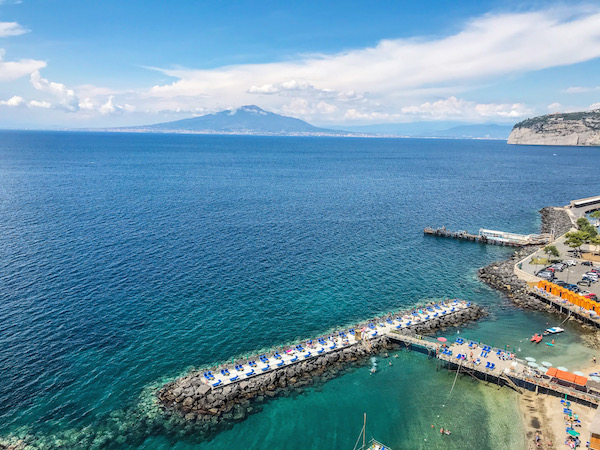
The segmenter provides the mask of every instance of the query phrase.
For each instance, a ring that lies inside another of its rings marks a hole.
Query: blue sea
[[[559,322],[559,317],[517,309],[506,299],[477,280],[476,269],[510,254],[510,249],[423,236],[423,228],[428,225],[475,231],[482,227],[528,233],[540,231],[540,208],[598,194],[597,170],[600,165],[598,148],[508,146],[504,141],[212,136],[148,134],[2,131],[0,141],[0,443],[28,443],[32,448],[217,449],[352,449],[368,413],[367,433],[395,449],[502,449],[523,447],[523,432],[513,391],[458,376],[442,370],[420,353],[400,352],[391,365],[379,356],[325,384],[257,405],[249,418],[206,439],[162,414],[153,395],[161,385],[188,371],[304,338],[430,299],[461,297],[486,306],[489,316],[460,330],[461,334],[499,346],[509,345],[521,356],[535,356],[575,369],[588,361],[592,351],[581,344],[578,325],[567,325],[555,348],[533,348],[528,339],[532,333]],[[454,433],[442,439],[437,430],[443,426]],[[458,330],[445,331],[451,339]]]

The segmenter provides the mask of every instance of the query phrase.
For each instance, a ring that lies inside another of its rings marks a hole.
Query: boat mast
[[[364,449],[365,448],[365,444],[366,426],[366,413],[364,413],[364,417],[363,432],[363,444],[362,448]]]

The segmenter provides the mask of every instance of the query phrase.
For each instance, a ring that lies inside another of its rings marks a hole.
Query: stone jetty
[[[515,304],[524,308],[538,310],[547,310],[547,305],[530,294],[528,288],[527,283],[516,276],[514,272],[514,265],[519,261],[539,250],[542,246],[531,246],[529,247],[520,249],[511,255],[508,259],[494,262],[487,266],[479,270],[478,274],[481,280],[492,287],[506,294]],[[564,208],[545,207],[541,211],[542,226],[541,233],[549,233],[553,231],[557,237],[569,231],[573,224],[568,214]]]
[[[482,308],[475,304],[456,301],[452,304],[443,306],[433,304],[424,306],[404,315],[396,314],[381,317],[354,328],[362,331],[362,336],[323,353],[275,368],[238,381],[213,387],[202,371],[195,372],[166,384],[158,393],[158,398],[165,411],[174,413],[196,424],[211,429],[223,421],[227,422],[243,420],[253,409],[255,404],[279,395],[290,395],[293,391],[302,390],[305,386],[324,382],[338,375],[351,365],[360,365],[369,356],[391,348],[395,345],[388,336],[392,331],[409,334],[426,334],[448,327],[456,327],[468,321],[476,320],[485,314]]]

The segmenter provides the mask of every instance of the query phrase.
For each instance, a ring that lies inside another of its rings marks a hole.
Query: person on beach
[[[594,363],[595,364],[596,363],[596,359],[594,355],[591,360],[593,364]]]
[[[441,435],[443,436],[444,434],[444,430],[443,426],[440,430]]]

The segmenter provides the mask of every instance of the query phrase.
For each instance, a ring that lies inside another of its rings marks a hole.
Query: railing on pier
[[[469,233],[465,230],[453,231],[448,230],[444,227],[439,228],[425,227],[424,233],[430,235],[449,238],[467,240],[482,243],[497,245],[518,247],[523,246],[545,244],[552,240],[552,234],[536,234],[524,235],[513,233],[494,230],[480,229],[477,235]]]

